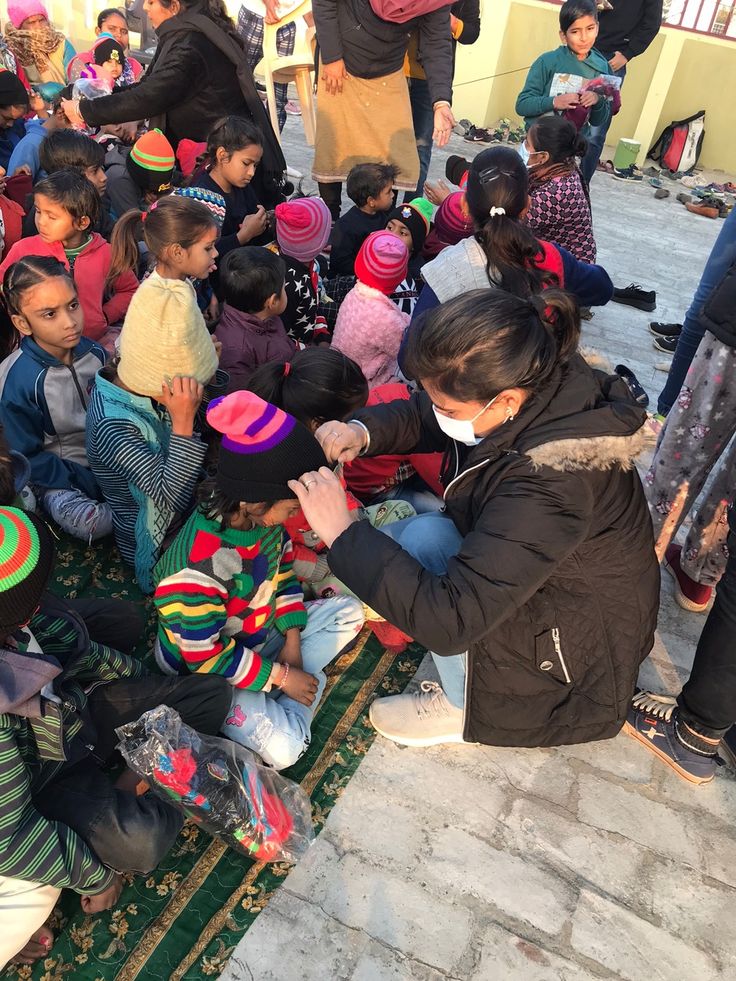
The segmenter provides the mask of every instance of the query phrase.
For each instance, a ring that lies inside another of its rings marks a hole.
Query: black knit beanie
[[[407,203],[396,207],[387,214],[387,223],[392,220],[397,220],[408,228],[412,237],[412,255],[416,254],[422,250],[429,228],[429,224],[427,220],[418,209]]]
[[[113,38],[106,38],[96,44],[93,50],[94,63],[100,67],[110,60],[118,62],[123,69],[125,66],[126,59],[124,49],[121,44]]]
[[[55,550],[51,533],[45,524],[33,514],[13,507],[2,507],[0,511],[0,633],[8,633],[16,627],[26,623],[36,610],[54,564]]]
[[[245,503],[272,502],[296,497],[287,482],[328,464],[325,455],[314,436],[292,416],[249,391],[238,391],[212,401],[207,411],[207,422],[214,429],[223,434],[220,447],[216,482],[220,490],[230,498]]]

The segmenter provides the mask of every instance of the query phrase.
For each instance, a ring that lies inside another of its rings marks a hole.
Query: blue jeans
[[[427,79],[410,78],[408,80],[414,130],[420,165],[419,178],[415,192],[405,192],[404,200],[409,201],[416,197],[423,196],[424,184],[427,178],[432,154],[432,137],[434,125],[434,112]]]
[[[588,143],[588,149],[581,162],[580,170],[588,185],[594,175],[604,147],[608,131],[612,121],[612,116],[610,112],[607,120],[599,126],[591,126],[587,139]],[[611,70],[610,74],[615,75],[622,79],[622,86],[626,73],[626,65],[616,73]],[[609,60],[613,57],[613,53],[603,55]]]
[[[659,397],[657,409],[660,414],[665,415],[670,411],[681,390],[685,377],[705,332],[705,328],[701,324],[699,316],[705,302],[712,291],[718,284],[732,264],[736,261],[736,210],[732,210],[724,221],[707,261],[691,304],[686,314],[666,383]]]
[[[433,575],[446,575],[448,560],[458,553],[463,539],[453,522],[445,513],[430,512],[385,526],[381,530],[395,541]],[[466,654],[441,656],[431,652],[446,696],[455,707],[463,709],[465,697]]]
[[[379,503],[385,501],[405,501],[413,507],[417,515],[439,511],[443,504],[442,499],[435,494],[416,473],[411,477],[395,485],[384,493],[378,495],[371,503]]]

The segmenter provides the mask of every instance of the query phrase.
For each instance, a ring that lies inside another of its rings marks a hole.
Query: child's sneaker
[[[674,354],[678,344],[678,336],[668,336],[670,337],[655,336],[653,343],[654,348],[663,353],[670,355]]]
[[[677,717],[677,706],[675,700],[645,691],[634,695],[623,731],[644,745],[670,766],[682,777],[692,783],[701,784],[710,782],[714,777],[717,765],[715,752],[711,755],[695,751],[682,743],[677,733],[682,724]]]
[[[612,177],[617,180],[640,183],[643,179],[643,173],[633,164],[628,167],[621,169],[613,168]]]
[[[418,690],[374,700],[370,706],[369,718],[373,726],[380,734],[397,743],[410,746],[426,746],[444,743],[462,743],[463,711],[450,703],[440,685],[432,681],[422,681]]]
[[[701,585],[687,575],[681,568],[681,545],[671,544],[666,549],[663,564],[664,568],[671,574],[675,582],[675,599],[682,608],[690,612],[701,613],[707,609],[713,593],[713,587]]]
[[[650,332],[656,336],[661,337],[678,337],[682,331],[683,325],[679,323],[650,322],[649,327]]]

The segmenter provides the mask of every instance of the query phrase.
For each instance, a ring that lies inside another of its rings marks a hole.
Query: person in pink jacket
[[[138,282],[135,274],[127,270],[110,282],[111,248],[101,235],[90,230],[99,220],[101,206],[98,193],[88,179],[76,171],[62,170],[52,174],[34,187],[35,218],[38,234],[18,241],[11,247],[0,267],[0,280],[7,268],[26,255],[53,256],[70,270],[84,315],[84,335],[104,346],[110,353],[114,353],[114,343]]]
[[[397,357],[404,332],[409,322],[409,315],[401,312],[388,297],[407,274],[409,253],[404,242],[394,234],[384,231],[377,231],[368,236],[361,247],[355,262],[356,285],[347,295],[340,308],[334,332],[332,346],[357,362],[361,368],[371,388],[396,379],[398,367]]]

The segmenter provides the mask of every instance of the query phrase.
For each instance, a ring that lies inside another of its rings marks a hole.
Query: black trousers
[[[695,731],[709,738],[720,738],[736,721],[736,510],[733,505],[728,510],[729,532],[727,542],[729,557],[725,572],[716,589],[716,598],[699,639],[691,674],[678,699],[681,718]]]

